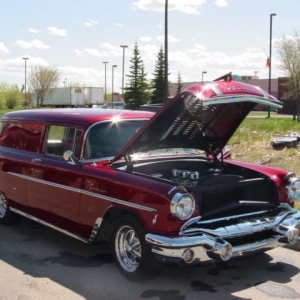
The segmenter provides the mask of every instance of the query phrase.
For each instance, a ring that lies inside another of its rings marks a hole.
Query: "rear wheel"
[[[6,197],[1,191],[0,194],[0,224],[5,225],[7,225],[12,224],[18,221],[21,217],[12,212],[9,208]]]
[[[121,273],[128,279],[132,281],[138,281],[148,279],[154,276],[159,269],[159,264],[154,258],[149,245],[145,241],[145,232],[141,223],[137,221],[134,217],[128,216],[124,216],[115,227],[113,242],[113,248],[114,258]]]

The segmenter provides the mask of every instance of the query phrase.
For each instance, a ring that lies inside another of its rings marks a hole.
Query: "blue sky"
[[[114,70],[114,91],[119,93],[122,83],[123,50],[119,45],[127,45],[125,52],[125,76],[128,72],[135,42],[138,45],[148,78],[152,78],[159,48],[164,45],[164,18],[165,0],[33,0],[0,0],[1,7],[0,62],[0,82],[22,85],[24,81],[25,62],[22,58],[27,56],[27,76],[33,66],[40,65],[59,68],[61,75],[61,82],[58,86],[64,86],[63,82],[67,77],[67,83],[76,82],[83,86],[104,86],[105,79],[103,62],[107,60],[107,91],[111,92],[112,74],[112,65],[118,65]],[[169,0],[168,27],[169,31],[168,46],[170,81],[177,82],[177,74],[180,73],[184,82],[201,81],[203,71],[208,72],[204,76],[204,80],[212,80],[231,71],[235,74],[244,75],[254,75],[255,70],[260,78],[268,78],[268,70],[266,66],[266,53],[269,53],[270,14],[274,12],[272,31],[273,41],[284,36],[294,35],[296,31],[300,31],[300,0]],[[272,77],[285,76],[279,68],[278,54],[273,46],[272,51]]]

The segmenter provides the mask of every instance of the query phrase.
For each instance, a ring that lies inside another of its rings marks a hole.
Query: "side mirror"
[[[69,150],[66,150],[63,154],[63,156],[64,160],[71,164],[75,165],[77,163],[74,160],[73,151]]]

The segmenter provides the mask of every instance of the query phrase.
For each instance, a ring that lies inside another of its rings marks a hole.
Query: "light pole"
[[[205,77],[203,75],[207,73],[207,71],[203,71],[202,74],[202,84],[204,81],[203,77]]]
[[[114,101],[113,97],[114,85],[114,68],[118,67],[116,66],[118,65],[112,65],[112,108],[114,108],[114,104],[113,106]]]
[[[269,94],[271,94],[271,69],[272,63],[271,65],[272,48],[272,20],[273,16],[277,16],[275,15],[277,14],[273,13],[271,14],[270,15],[270,33],[269,50],[269,73],[268,90]],[[268,119],[270,116],[270,105],[268,108]]]
[[[125,52],[125,48],[129,48],[128,47],[127,45],[120,45],[121,48],[123,48],[123,59],[122,74],[122,96],[123,98],[124,90],[123,92],[124,86],[124,60]]]
[[[165,0],[165,55],[164,74],[164,104],[166,104],[168,100],[168,0]]]
[[[25,104],[26,106],[27,96],[26,88],[27,82],[27,60],[30,58],[26,57],[23,57],[23,58],[25,62],[25,77],[24,92]]]
[[[67,78],[65,78],[65,87],[67,87]]]
[[[105,65],[105,92],[104,99],[106,100],[107,95],[106,92],[107,92],[106,89],[106,64],[109,62],[103,62]]]

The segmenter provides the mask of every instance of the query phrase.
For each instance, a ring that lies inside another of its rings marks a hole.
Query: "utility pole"
[[[25,104],[26,106],[27,100],[27,93],[26,89],[27,81],[27,60],[30,58],[26,57],[23,57],[23,58],[25,61],[25,79],[24,92]]]
[[[123,48],[123,59],[122,74],[122,96],[123,98],[124,90],[124,62],[125,52],[125,48],[129,48],[128,47],[127,45],[120,45],[121,48]]]
[[[108,100],[106,99],[107,97],[106,83],[106,64],[109,62],[103,62],[105,65],[105,89],[104,100]]]

